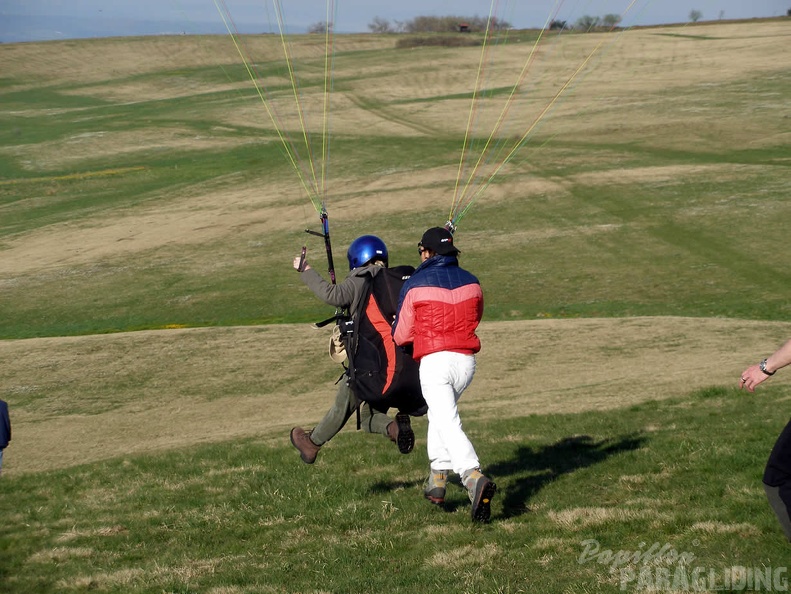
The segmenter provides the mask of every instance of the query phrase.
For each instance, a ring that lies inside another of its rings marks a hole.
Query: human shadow
[[[516,517],[530,511],[527,503],[543,488],[563,475],[600,463],[610,457],[640,448],[648,439],[644,436],[632,434],[616,438],[610,438],[597,441],[587,435],[567,437],[551,445],[535,448],[528,445],[520,445],[514,453],[512,458],[486,466],[485,473],[496,481],[502,479],[503,488],[499,490],[503,507],[502,518]],[[515,477],[507,481],[506,477]]]
[[[648,440],[644,435],[632,434],[616,438],[597,440],[587,435],[567,437],[551,445],[536,448],[520,444],[510,459],[488,465],[482,470],[498,484],[498,496],[502,501],[503,512],[500,517],[504,519],[519,516],[532,510],[526,503],[543,488],[563,475],[600,463],[612,456],[640,448]],[[381,494],[398,490],[422,488],[424,479],[404,481],[377,481],[369,487],[372,494]],[[449,496],[441,508],[451,513],[461,506],[468,504],[467,498]],[[454,484],[463,491],[459,477],[453,473],[448,480],[449,486]]]

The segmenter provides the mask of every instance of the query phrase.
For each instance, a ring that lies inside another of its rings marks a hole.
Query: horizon
[[[226,0],[222,3],[225,14],[221,15],[209,0],[139,0],[133,4],[123,2],[107,6],[100,0],[81,0],[67,11],[60,3],[52,0],[5,0],[0,12],[0,43],[13,43],[90,38],[168,35],[227,34],[229,29],[223,19],[229,18],[232,30],[241,34],[279,33],[276,16],[269,9],[245,0]],[[622,28],[690,24],[693,11],[700,14],[699,23],[785,17],[791,9],[790,0],[758,0],[747,7],[739,0],[701,0],[692,6],[686,0],[644,1],[642,5],[615,0],[600,0],[587,6],[584,13],[543,6],[551,4],[551,0],[541,0],[529,6],[505,6],[497,11],[483,10],[489,4],[478,0],[458,0],[450,14],[444,2],[404,0],[397,5],[382,6],[362,0],[349,0],[332,15],[299,4],[279,13],[287,35],[306,33],[311,26],[321,22],[334,22],[336,34],[354,34],[371,33],[368,26],[377,18],[393,24],[408,22],[421,16],[454,16],[460,18],[471,18],[489,13],[511,24],[515,30],[542,29],[552,20],[566,21],[573,25],[582,16],[620,15]]]

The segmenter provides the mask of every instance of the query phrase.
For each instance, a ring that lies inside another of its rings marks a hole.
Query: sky
[[[423,15],[487,16],[494,4],[495,15],[518,28],[542,27],[552,17],[572,23],[582,16],[624,15],[621,23],[625,26],[688,22],[691,11],[700,11],[703,20],[711,20],[785,16],[791,8],[791,0],[444,0],[396,0],[388,2],[377,0],[333,0],[335,12],[327,18],[327,1],[321,0],[161,0],[0,0],[0,42],[6,43],[92,37],[193,33],[223,33],[225,29],[217,5],[224,6],[240,33],[259,33],[276,31],[275,5],[281,5],[288,32],[304,33],[310,25],[328,20],[335,23],[335,30],[340,33],[367,32],[369,23],[376,17],[392,22],[404,22]]]

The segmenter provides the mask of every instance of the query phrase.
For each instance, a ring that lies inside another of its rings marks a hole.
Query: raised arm
[[[320,300],[332,306],[344,308],[354,305],[354,299],[364,282],[362,278],[352,275],[348,276],[339,284],[333,284],[322,278],[320,274],[311,267],[304,254],[293,259],[293,266],[300,274],[302,280]]]

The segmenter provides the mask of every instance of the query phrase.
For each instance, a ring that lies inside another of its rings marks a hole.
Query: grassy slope
[[[140,455],[0,481],[2,512],[0,578],[7,592],[99,591],[104,592],[433,592],[450,584],[460,592],[619,592],[623,571],[640,572],[642,562],[628,562],[620,567],[601,558],[579,561],[593,539],[602,550],[639,552],[668,547],[646,565],[658,576],[701,568],[717,576],[719,587],[738,566],[783,568],[788,552],[762,494],[759,465],[783,423],[775,409],[789,405],[788,391],[769,388],[759,397],[739,397],[730,390],[710,389],[680,399],[591,414],[513,416],[467,423],[471,438],[486,448],[488,470],[500,485],[490,526],[470,528],[466,495],[456,483],[449,485],[446,511],[433,508],[419,496],[425,467],[420,453],[402,457],[384,438],[346,433],[335,438],[312,468],[298,463],[289,445],[281,440],[248,439],[189,448],[159,455]],[[694,555],[694,561],[679,565],[673,554]]]
[[[0,582],[7,591],[291,592],[324,590],[335,591],[433,591],[450,578],[464,591],[617,591],[617,577],[595,563],[578,564],[583,539],[597,538],[605,548],[635,550],[644,542],[670,543],[714,570],[784,563],[787,549],[760,492],[760,469],[783,419],[789,395],[781,380],[756,400],[718,388],[685,394],[707,383],[721,385],[755,354],[771,348],[788,335],[787,323],[692,324],[661,331],[650,320],[621,324],[609,340],[578,325],[539,326],[534,318],[668,316],[788,320],[788,273],[783,251],[788,226],[788,61],[783,23],[707,26],[705,36],[671,37],[648,31],[623,38],[558,107],[465,218],[459,236],[466,265],[479,274],[487,292],[486,320],[525,320],[524,325],[487,324],[485,332],[498,340],[465,402],[470,432],[501,487],[492,527],[469,530],[463,493],[456,489],[447,516],[427,507],[418,494],[425,460],[420,441],[414,456],[400,457],[381,439],[343,433],[314,469],[300,466],[282,437],[282,426],[317,418],[336,371],[322,367],[303,375],[302,333],[279,352],[277,329],[130,336],[130,341],[102,341],[103,337],[1,342],[3,388],[19,426],[1,485]],[[179,325],[205,326],[312,321],[324,312],[295,281],[288,262],[316,220],[224,40],[140,39],[0,46],[6,67],[0,94],[0,338],[56,337]],[[387,38],[345,38],[338,65],[330,206],[337,249],[358,234],[374,230],[388,238],[396,261],[413,261],[415,236],[445,218],[469,101],[468,66],[478,50],[393,51]],[[531,80],[534,89],[514,107],[516,122],[525,121],[551,97],[551,79],[584,55],[586,40],[572,39]],[[281,397],[289,393],[289,414],[255,422],[256,399]],[[308,84],[318,85],[321,56],[309,40],[297,50]],[[506,52],[493,99],[501,99],[520,60]],[[153,452],[77,466],[81,456],[91,461],[150,442]],[[48,449],[69,451],[57,465],[36,462]],[[265,38],[254,42],[262,57],[273,51]],[[571,376],[568,386],[546,375]]]
[[[780,245],[787,230],[788,131],[787,127],[788,63],[772,53],[782,46],[784,30],[724,28],[705,40],[669,37],[640,30],[612,45],[593,72],[578,80],[475,205],[459,231],[468,267],[480,272],[488,293],[487,319],[583,316],[673,315],[787,319],[789,275]],[[22,71],[4,79],[3,149],[0,153],[0,249],[18,264],[4,268],[4,290],[0,298],[0,335],[5,338],[78,334],[163,327],[169,324],[224,325],[312,320],[316,307],[309,295],[291,290],[290,256],[305,241],[320,259],[321,245],[301,232],[317,223],[261,107],[229,56],[196,54],[193,62],[164,70],[166,56],[184,60],[178,39],[169,47],[136,42],[129,47],[154,65],[142,72],[108,71],[101,81],[68,78],[62,69],[48,85]],[[432,49],[416,53],[379,48],[338,53],[329,204],[339,264],[344,244],[356,235],[372,230],[386,236],[398,261],[414,261],[412,245],[422,228],[445,220],[469,101],[453,92],[467,89],[468,62],[478,50]],[[569,37],[568,48],[548,48],[553,63],[535,65],[535,78],[515,103],[502,133],[519,133],[539,113],[567,71],[593,48]],[[321,55],[305,58],[302,75],[310,125],[317,126]],[[261,73],[287,123],[288,92],[275,64]],[[60,244],[63,258],[22,265],[32,259],[25,246],[48,237]],[[512,82],[521,57],[510,48],[493,71],[493,89]],[[482,105],[475,133],[482,138],[505,99],[498,93]],[[106,229],[98,255],[81,256],[95,247],[73,229]],[[181,229],[162,219],[164,210],[187,222]],[[514,276],[512,259],[501,257],[504,249],[525,268]],[[109,45],[123,65],[123,46]],[[252,196],[241,201],[240,187]]]

